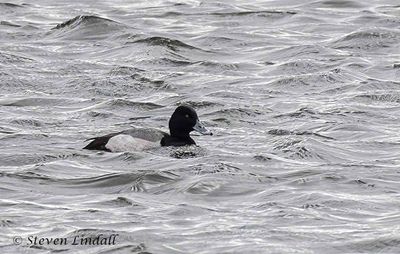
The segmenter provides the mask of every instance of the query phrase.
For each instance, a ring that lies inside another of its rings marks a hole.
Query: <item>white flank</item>
[[[121,134],[120,134],[110,138],[110,139],[106,145],[106,148],[113,152],[133,152],[142,151],[148,149],[155,148],[160,146],[160,144],[155,142],[151,142],[143,139],[133,137],[129,135]]]

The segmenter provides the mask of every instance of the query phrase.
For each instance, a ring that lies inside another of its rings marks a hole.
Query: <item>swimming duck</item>
[[[151,128],[137,128],[115,133],[113,133],[103,136],[87,139],[92,141],[82,149],[97,150],[102,150],[112,152],[139,151],[162,146],[173,146],[196,145],[195,141],[190,136],[190,132],[196,131],[204,135],[212,135],[212,132],[208,131],[200,121],[195,110],[189,106],[184,105],[176,108],[169,121],[169,126],[170,134]]]

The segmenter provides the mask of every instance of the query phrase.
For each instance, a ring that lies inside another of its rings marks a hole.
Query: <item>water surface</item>
[[[0,3],[0,144],[0,186],[1,194],[0,253],[364,253],[399,253],[400,197],[399,193],[400,51],[400,5],[396,0],[373,1],[330,0],[296,1],[163,1],[84,1],[76,2],[37,0]],[[188,148],[161,148],[139,153],[111,153],[82,150],[87,138],[136,127],[150,127],[166,130],[169,117],[175,108],[182,103],[192,105],[215,136],[193,136],[199,146]],[[114,245],[83,246],[29,243],[28,237],[53,238],[95,237],[99,235],[119,234]],[[16,246],[12,239],[19,236],[23,242]]]

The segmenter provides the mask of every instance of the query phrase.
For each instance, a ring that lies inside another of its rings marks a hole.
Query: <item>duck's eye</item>
[[[187,114],[184,116],[187,118],[189,118],[189,115]]]

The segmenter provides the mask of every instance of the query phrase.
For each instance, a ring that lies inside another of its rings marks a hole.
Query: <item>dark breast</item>
[[[183,138],[177,137],[173,137],[167,134],[162,138],[160,143],[162,147],[163,146],[181,146],[190,145],[194,145],[196,144],[194,140],[193,139],[189,137]]]

